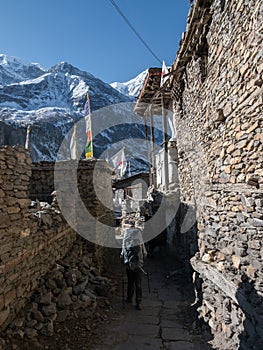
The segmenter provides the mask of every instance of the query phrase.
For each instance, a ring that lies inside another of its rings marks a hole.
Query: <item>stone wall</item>
[[[112,168],[103,160],[94,160],[67,161],[55,162],[47,162],[33,163],[32,168],[32,174],[30,188],[30,197],[33,199],[51,201],[53,197],[52,194],[55,190],[60,203],[63,215],[65,215],[76,229],[82,231],[80,226],[84,225],[83,230],[86,228],[89,215],[97,221],[102,222],[110,226],[114,225],[113,210],[112,175]],[[77,218],[77,215],[83,215],[84,217]]]
[[[56,163],[54,180],[58,201],[63,214],[72,227],[84,238],[96,245],[96,253],[98,260],[103,265],[101,258],[104,255],[102,247],[112,247],[112,240],[115,240],[113,201],[112,182],[112,169],[105,160],[82,160],[78,162],[74,161]]]
[[[31,172],[31,162],[29,154],[26,150],[19,146],[15,147],[7,146],[0,149],[0,170],[1,174],[0,179],[1,186],[0,193],[1,210],[0,211],[0,237],[1,241],[0,254],[0,327],[3,328],[11,321],[20,309],[24,306],[27,299],[36,287],[40,278],[48,271],[54,262],[64,256],[72,244],[75,239],[75,233],[67,224],[54,205],[36,206],[30,206],[31,202],[29,198],[29,188]]]
[[[113,213],[110,209],[112,204],[111,173],[111,168],[102,161],[82,161],[78,163],[66,162],[57,163],[57,187],[54,187],[54,172],[55,164],[46,162],[32,165],[29,153],[24,148],[7,146],[0,149],[0,201],[1,205],[0,214],[0,238],[1,242],[0,253],[0,328],[6,327],[23,306],[37,286],[41,278],[52,266],[56,262],[66,254],[76,239],[76,233],[83,224],[85,230],[88,226],[92,237],[97,237],[97,222],[100,221],[108,225],[113,225]],[[74,193],[79,194],[85,207],[94,219],[94,226],[89,226],[86,217],[77,217],[76,205]],[[95,254],[103,269],[103,262],[104,249],[91,244],[91,250],[96,250]],[[68,192],[68,202],[66,206],[69,214],[65,215],[65,208],[58,205],[62,191]],[[68,215],[72,218],[71,226],[67,223]],[[103,183],[103,195],[99,189]],[[49,203],[42,201],[48,199]]]
[[[179,168],[182,204],[196,210],[198,243],[199,251],[192,260],[193,268],[199,272],[202,279],[202,305],[199,310],[201,315],[211,328],[215,336],[214,345],[221,349],[236,349],[240,346],[245,349],[262,349],[263,279],[263,249],[262,245],[263,231],[263,167],[262,162],[263,122],[262,118],[263,80],[262,76],[263,68],[262,54],[263,44],[262,32],[263,28],[263,5],[261,0],[206,1],[196,0],[189,14],[186,32],[183,37],[173,68],[175,75],[171,79],[179,158]]]
[[[97,258],[102,267],[104,263],[104,251],[98,243],[103,244],[101,237],[107,236],[107,229],[110,237],[114,223],[113,201],[112,184],[112,168],[103,160],[93,160],[68,161],[64,162],[47,162],[33,163],[32,168],[32,174],[30,188],[30,196],[32,199],[45,200],[49,201],[53,198],[52,194],[55,190],[62,214],[66,217],[68,223],[84,238],[96,245],[95,249]],[[101,227],[100,223],[106,225]]]
[[[56,190],[56,196],[63,216],[66,217],[68,223],[84,238],[96,245],[94,248],[98,260],[102,268],[104,264],[104,249],[96,243],[104,244],[103,239],[108,234],[111,238],[113,234],[114,219],[113,204],[112,181],[112,168],[103,160],[93,160],[87,160],[59,162],[47,162],[33,163],[32,168],[32,174],[30,188],[30,197],[34,199],[51,201],[53,197],[52,194]]]
[[[33,200],[45,201],[50,202],[52,199],[52,193],[54,190],[54,169],[55,163],[51,162],[43,161],[44,162],[32,163],[32,174],[30,182],[30,198]]]

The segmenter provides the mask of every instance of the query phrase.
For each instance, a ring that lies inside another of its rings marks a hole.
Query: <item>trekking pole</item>
[[[150,286],[149,272],[147,270],[147,277],[148,287],[149,293],[151,293]]]
[[[148,289],[149,293],[151,292],[150,289],[150,285],[149,272],[148,271],[146,272],[142,267],[140,268],[143,273],[147,276]]]
[[[124,279],[124,275],[123,273],[122,280],[122,307],[124,310],[125,306],[125,284]]]

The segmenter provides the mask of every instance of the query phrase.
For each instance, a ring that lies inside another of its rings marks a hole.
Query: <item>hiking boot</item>
[[[137,311],[138,310],[142,310],[142,306],[141,303],[137,303],[136,306]]]

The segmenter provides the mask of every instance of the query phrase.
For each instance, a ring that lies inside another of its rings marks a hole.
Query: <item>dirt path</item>
[[[122,294],[122,288],[119,288],[118,294],[113,301],[112,308],[121,313],[108,325],[97,332],[97,343],[92,346],[91,350],[106,350],[110,349],[119,350],[141,350],[145,349],[154,350],[174,350],[207,350],[212,348],[196,330],[194,332],[192,324],[195,318],[193,307],[190,306],[194,299],[194,295],[191,282],[185,275],[172,258],[167,255],[166,252],[161,252],[156,255],[154,259],[147,261],[145,269],[149,271],[151,292],[148,291],[147,277],[143,277],[143,310],[140,311],[136,310],[135,305],[125,304],[123,309]],[[170,271],[177,271],[171,277],[167,278]],[[126,293],[126,284],[125,286],[125,295]]]

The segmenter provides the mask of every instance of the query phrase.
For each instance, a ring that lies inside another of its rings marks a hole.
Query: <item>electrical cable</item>
[[[162,62],[149,46],[142,37],[137,31],[124,14],[119,7],[115,2],[114,0],[109,0],[116,10],[124,20],[126,23],[139,39],[148,50],[155,58],[162,66]]]

